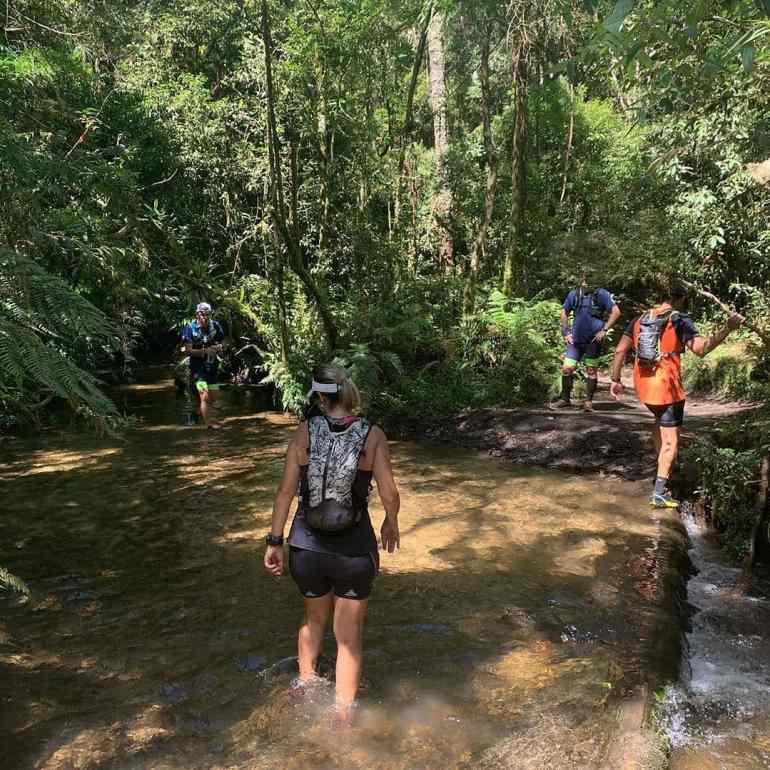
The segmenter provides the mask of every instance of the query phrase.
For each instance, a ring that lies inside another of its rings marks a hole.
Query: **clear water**
[[[758,579],[748,594],[740,588],[741,571],[725,563],[705,530],[691,516],[683,518],[692,544],[690,555],[698,574],[688,582],[688,599],[693,608],[692,627],[687,636],[687,651],[681,682],[668,688],[662,710],[665,727],[673,749],[671,767],[680,770],[705,770],[770,768],[770,600],[770,585],[767,580]]]
[[[516,468],[464,451],[407,442],[393,443],[394,467],[403,497],[401,552],[383,557],[367,621],[360,719],[352,731],[332,732],[328,717],[331,687],[299,706],[285,693],[297,666],[293,657],[302,601],[289,577],[273,579],[261,568],[262,544],[293,421],[248,399],[224,403],[225,431],[208,432],[186,426],[170,380],[151,380],[121,390],[121,400],[140,422],[122,441],[55,432],[5,445],[0,475],[5,493],[0,529],[0,561],[29,582],[34,594],[26,604],[0,596],[0,726],[2,767],[24,770],[279,768],[404,768],[599,768],[614,734],[616,700],[643,682],[675,675],[680,653],[678,619],[662,586],[671,568],[661,535],[670,523],[650,515],[643,484]],[[328,638],[322,674],[333,669],[334,643]]]

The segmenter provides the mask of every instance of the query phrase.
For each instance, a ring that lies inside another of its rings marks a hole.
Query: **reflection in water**
[[[601,766],[614,725],[613,697],[645,680],[673,675],[679,655],[677,619],[658,586],[668,566],[659,544],[669,519],[652,519],[640,484],[510,468],[459,450],[395,442],[392,452],[403,499],[401,552],[384,558],[367,620],[362,707],[358,727],[346,733],[329,732],[330,687],[299,705],[288,697],[301,599],[289,577],[274,580],[261,569],[262,542],[293,421],[243,403],[224,406],[226,430],[214,432],[182,427],[171,383],[123,393],[139,424],[123,441],[56,435],[32,443],[17,441],[0,474],[11,494],[0,526],[1,560],[30,583],[35,597],[22,606],[3,598],[0,645],[3,704],[0,733],[10,736],[4,754],[18,768],[388,768],[589,768]],[[333,643],[330,636],[321,673],[333,672]]]

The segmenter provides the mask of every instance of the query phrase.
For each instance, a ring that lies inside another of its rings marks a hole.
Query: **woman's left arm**
[[[298,428],[288,447],[282,479],[275,495],[270,533],[274,537],[282,537],[292,501],[295,496],[300,476],[300,465],[298,455],[298,449],[301,438],[306,432],[302,423]],[[267,570],[275,576],[280,576],[283,571],[283,545],[268,545],[264,557],[264,564]]]

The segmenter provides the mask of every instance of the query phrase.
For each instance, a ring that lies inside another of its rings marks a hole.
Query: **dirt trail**
[[[594,401],[595,413],[589,414],[582,411],[582,401],[576,400],[574,408],[552,411],[546,407],[466,409],[451,421],[430,431],[431,437],[466,447],[486,450],[490,455],[507,459],[522,465],[556,468],[570,472],[615,475],[631,480],[637,480],[652,475],[654,468],[650,442],[651,414],[635,397],[630,379],[624,377],[625,391],[619,403],[609,395],[609,379],[600,377],[598,392]],[[725,417],[752,409],[753,405],[724,399],[694,397],[687,400],[683,438],[685,443],[696,433],[710,428]]]

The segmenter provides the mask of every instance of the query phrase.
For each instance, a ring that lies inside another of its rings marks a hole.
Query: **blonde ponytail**
[[[334,364],[325,364],[317,367],[312,378],[318,383],[337,384],[339,389],[337,393],[331,394],[323,394],[332,406],[340,405],[346,412],[353,414],[360,408],[361,398],[357,387],[344,368]]]

